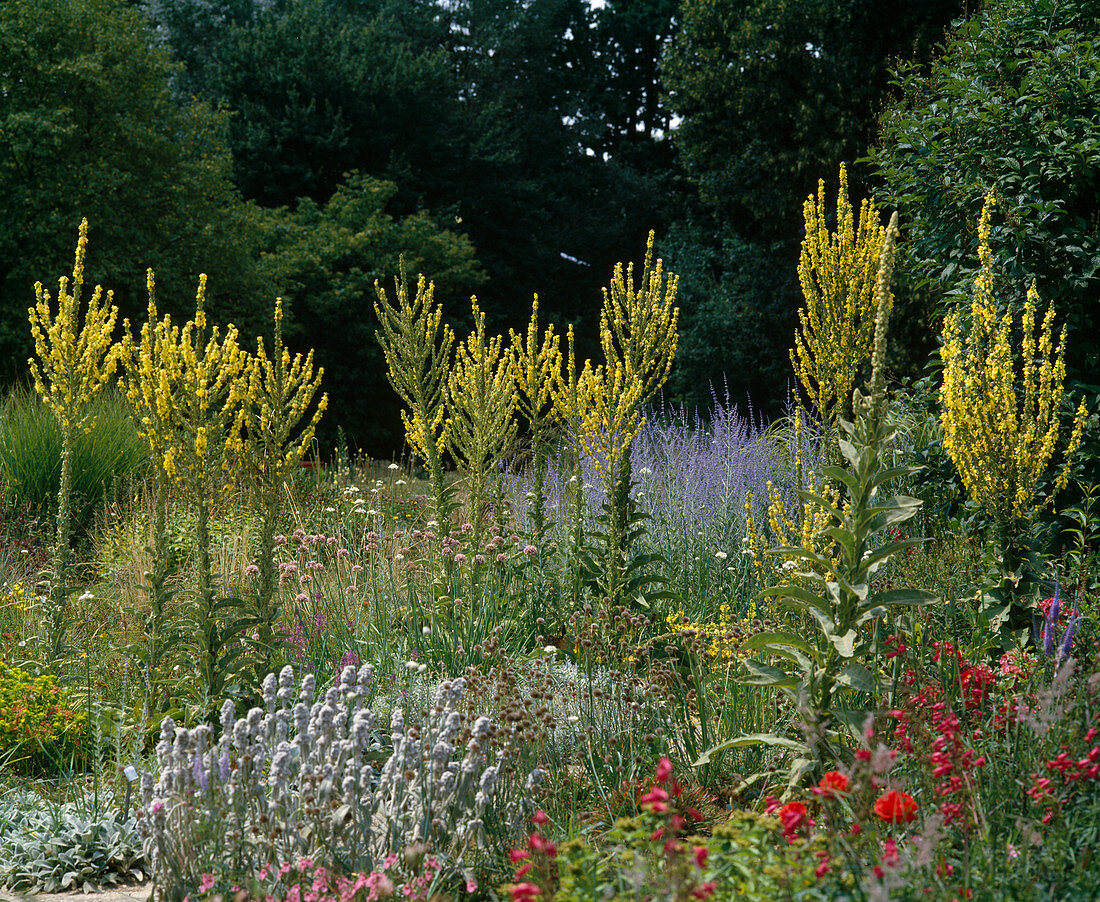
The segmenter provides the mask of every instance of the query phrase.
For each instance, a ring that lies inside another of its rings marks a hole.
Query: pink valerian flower
[[[214,886],[216,881],[214,875],[210,873],[203,873],[200,883],[200,892],[204,894],[210,891]]]
[[[655,778],[658,783],[666,784],[673,772],[673,766],[669,758],[663,756],[659,761],[656,769]]]
[[[662,788],[654,786],[650,791],[639,798],[640,805],[645,809],[651,812],[660,814],[668,811],[668,806],[667,802],[669,798],[668,792]]]

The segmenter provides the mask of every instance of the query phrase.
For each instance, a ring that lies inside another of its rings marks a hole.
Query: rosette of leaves
[[[0,887],[48,893],[71,891],[96,892],[106,887],[140,882],[148,876],[142,839],[137,832],[135,818],[119,819],[116,806],[109,796],[100,798],[98,806],[90,799],[53,805],[45,804],[39,795],[20,791],[0,799]]]
[[[895,555],[918,543],[920,539],[877,540],[886,530],[913,518],[922,502],[907,496],[884,497],[883,488],[915,468],[884,465],[895,430],[889,422],[882,372],[889,307],[887,299],[896,228],[896,213],[887,231],[876,292],[880,299],[869,391],[854,398],[855,422],[840,421],[839,448],[846,466],[823,467],[823,476],[841,490],[841,499],[802,490],[797,495],[824,516],[827,523],[821,534],[836,548],[834,560],[806,547],[786,546],[769,550],[801,565],[796,571],[797,581],[768,588],[763,594],[774,599],[778,613],[797,616],[800,627],[758,633],[746,641],[741,648],[759,652],[763,658],[745,661],[744,683],[774,688],[788,696],[807,721],[806,739],[799,740],[774,734],[755,734],[732,739],[707,752],[696,764],[706,763],[715,752],[731,747],[763,743],[785,747],[797,753],[791,771],[792,784],[824,758],[821,749],[833,746],[837,726],[846,727],[857,736],[882,687],[878,664],[885,649],[878,622],[895,609],[932,602],[936,596],[919,589],[874,590],[872,576]]]

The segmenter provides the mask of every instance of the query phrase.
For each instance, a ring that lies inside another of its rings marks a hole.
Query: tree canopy
[[[9,0],[0,11],[0,356],[17,372],[26,359],[30,341],[26,318],[35,280],[48,284],[72,267],[72,249],[82,216],[90,221],[89,281],[100,281],[113,288],[125,316],[144,308],[145,268],[157,268],[166,309],[183,308],[193,296],[199,269],[211,275],[211,309],[240,318],[232,302],[255,292],[247,210],[240,202],[230,180],[231,157],[224,139],[225,117],[201,102],[179,103],[167,83],[174,68],[165,53],[152,47],[144,17],[118,0]]]
[[[934,331],[937,315],[968,292],[977,266],[977,222],[987,191],[994,190],[999,201],[991,244],[998,281],[997,297],[1018,308],[1033,281],[1044,303],[1053,303],[1070,330],[1067,365],[1070,375],[1096,384],[1100,368],[1100,347],[1093,338],[1100,323],[1100,102],[1100,10],[1095,3],[1072,0],[996,0],[958,28],[941,57],[927,70],[905,66],[898,75],[904,97],[884,115],[881,136],[871,158],[881,183],[875,195],[899,209],[907,232],[904,261],[909,284],[923,289],[914,302],[916,316]]]

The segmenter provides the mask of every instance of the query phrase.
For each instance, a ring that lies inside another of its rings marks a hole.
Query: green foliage
[[[739,399],[747,392],[756,406],[778,414],[787,398],[784,366],[801,298],[795,273],[802,234],[801,205],[822,174],[862,155],[874,134],[875,118],[888,91],[889,66],[896,56],[924,60],[963,0],[949,0],[885,7],[870,0],[769,0],[749,4],[734,0],[683,0],[678,29],[661,66],[670,106],[681,120],[673,135],[687,179],[700,198],[697,209],[678,217],[668,255],[682,277],[684,338],[673,386],[681,401],[705,407],[711,383],[720,386],[725,376],[732,396]],[[853,196],[860,195],[859,172],[853,172]]]
[[[36,676],[0,662],[0,753],[6,768],[23,773],[55,769],[60,763],[63,767],[83,755],[82,745],[86,735],[84,713],[74,710],[74,701],[70,691],[59,686],[51,675]]]
[[[86,893],[100,891],[104,888],[143,880],[147,873],[141,838],[134,818],[120,819],[113,806],[103,804],[107,799],[90,799],[54,804],[31,792],[8,793],[0,801],[0,886],[10,889],[52,893],[79,891]]]
[[[61,432],[56,417],[33,393],[24,389],[16,389],[9,394],[0,413],[0,474],[8,500],[41,515],[50,513],[56,504],[61,470]],[[85,538],[95,516],[112,497],[143,473],[148,462],[145,446],[131,424],[124,399],[110,392],[94,401],[96,424],[89,433],[75,435],[73,445],[73,519],[78,537]]]
[[[975,276],[974,231],[987,192],[993,190],[1006,219],[992,233],[994,290],[1003,308],[1019,309],[1027,286],[1035,281],[1040,295],[1056,307],[1076,339],[1067,349],[1067,374],[1093,384],[1100,369],[1100,345],[1083,337],[1093,335],[1100,324],[1094,299],[1100,284],[1100,207],[1097,174],[1100,169],[1100,122],[1096,115],[1096,97],[1100,87],[1100,10],[1090,0],[995,0],[962,24],[930,71],[903,65],[897,78],[905,97],[884,115],[878,146],[870,158],[882,187],[875,192],[881,203],[898,207],[908,224],[907,254],[898,266],[908,271],[910,282],[930,288],[912,314],[926,321],[965,297]]]
[[[314,349],[317,362],[326,368],[330,408],[318,431],[319,446],[326,453],[332,449],[337,426],[342,426],[353,445],[378,456],[387,455],[402,444],[397,404],[386,384],[384,359],[374,339],[376,324],[364,299],[373,296],[373,284],[398,270],[401,256],[410,271],[431,273],[442,301],[466,297],[484,281],[470,241],[463,235],[437,227],[427,212],[397,217],[390,212],[398,186],[363,175],[351,175],[323,205],[303,198],[293,210],[264,211],[262,215],[266,251],[260,265],[267,280],[288,300],[284,339],[293,350]]]
[[[757,409],[780,410],[788,398],[789,364],[786,351],[797,322],[796,311],[800,296],[795,261],[781,244],[766,245],[749,243],[730,231],[714,241],[699,225],[678,223],[661,245],[667,250],[671,266],[681,277],[681,340],[670,382],[671,394],[691,409],[708,410],[714,397],[723,393],[723,385],[738,402],[747,396]]]
[[[684,0],[680,13],[680,28],[664,64],[665,80],[681,120],[674,137],[704,203],[716,210],[720,223],[738,223],[736,230],[750,240],[798,239],[800,202],[813,191],[820,173],[834,171],[841,160],[858,157],[873,135],[875,114],[888,85],[888,65],[896,55],[924,58],[950,18],[960,10],[959,0],[885,7],[870,0],[769,0],[749,5],[736,0]]]
[[[238,187],[262,205],[290,205],[302,196],[324,205],[351,171],[396,185],[391,209],[396,217],[430,209],[438,225],[467,232],[489,279],[477,295],[490,321],[518,328],[525,318],[525,301],[539,291],[545,311],[568,321],[592,313],[585,305],[615,264],[652,228],[669,218],[671,143],[657,133],[664,118],[656,76],[658,54],[672,24],[672,0],[608,5],[597,14],[585,0],[453,0],[283,0],[262,4],[210,4],[204,0],[150,0],[145,4],[172,53],[190,67],[178,81],[179,92],[234,111],[229,132]],[[317,346],[318,358],[335,382],[357,383],[356,371],[347,376]],[[336,414],[341,404],[334,394],[332,422],[369,432],[373,418],[357,410],[362,426]],[[439,268],[414,264],[410,247],[410,268],[440,274]],[[638,132],[638,109],[645,110],[645,132]],[[368,371],[377,379],[382,370],[372,363]],[[295,294],[276,284],[275,293]]]
[[[216,313],[229,310],[227,298],[246,303],[254,288],[250,214],[231,191],[229,154],[220,136],[226,119],[200,103],[178,104],[171,95],[168,80],[173,68],[164,52],[153,48],[142,16],[120,0],[15,0],[0,5],[0,95],[5,99],[0,108],[0,359],[8,361],[6,377],[16,374],[12,364],[26,359],[29,343],[23,318],[32,284],[44,273],[62,272],[72,259],[69,237],[83,216],[92,223],[91,241],[99,250],[88,281],[112,284],[123,317],[133,314],[141,299],[145,268],[154,262],[168,286],[192,285],[194,261],[201,261],[222,294],[210,300]],[[186,303],[186,287],[164,298],[169,309],[180,309]]]

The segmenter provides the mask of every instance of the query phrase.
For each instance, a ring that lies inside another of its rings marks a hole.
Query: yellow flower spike
[[[54,550],[54,576],[48,625],[50,651],[55,657],[60,651],[66,624],[68,566],[70,553],[72,470],[72,448],[76,432],[89,432],[96,421],[92,402],[110,378],[125,350],[125,345],[112,343],[118,313],[111,291],[104,297],[102,287],[96,286],[81,316],[81,299],[87,242],[88,223],[85,218],[80,225],[72,279],[60,278],[56,313],[51,309],[52,298],[39,282],[35,284],[36,304],[27,311],[36,355],[28,361],[35,390],[58,421],[62,437],[60,485],[58,495],[56,544]]]
[[[993,291],[991,216],[996,201],[991,193],[984,204],[978,227],[980,269],[975,279],[967,326],[961,305],[945,319],[940,354],[944,366],[941,393],[941,420],[944,430],[944,447],[952,459],[969,494],[1005,535],[1013,533],[1046,505],[1065,484],[1081,437],[1086,409],[1082,401],[1065,446],[1065,462],[1046,501],[1038,502],[1038,486],[1057,448],[1061,425],[1058,413],[1065,398],[1065,329],[1055,342],[1053,307],[1048,308],[1036,330],[1039,297],[1035,285],[1029,287],[1020,317],[1019,361],[1013,351],[1015,336],[1014,317],[1009,313],[999,317]]]
[[[413,450],[427,465],[431,482],[435,517],[441,525],[449,520],[449,509],[444,490],[442,456],[447,446],[448,426],[446,421],[447,379],[454,339],[453,331],[442,323],[442,309],[434,300],[434,284],[427,282],[422,274],[418,279],[415,296],[410,300],[403,263],[399,276],[395,281],[396,301],[391,304],[384,288],[378,283],[374,284],[379,301],[373,305],[381,327],[377,336],[387,364],[389,381],[407,408],[401,414],[408,441]]]
[[[823,422],[830,428],[837,416],[851,419],[851,397],[859,369],[871,357],[877,308],[875,289],[885,233],[875,206],[867,200],[860,207],[858,228],[849,198],[846,168],[842,163],[837,201],[837,232],[830,234],[824,198],[824,181],[819,182],[817,198],[809,197],[804,204],[805,231],[798,272],[806,304],[799,310],[799,326],[790,355],[792,366],[807,400],[816,408]]]
[[[514,348],[504,349],[502,336],[488,337],[484,317],[474,297],[470,301],[475,329],[465,341],[458,344],[448,381],[447,407],[451,414],[448,432],[448,442],[466,486],[469,509],[468,519],[474,526],[473,546],[477,547],[481,530],[481,512],[491,488],[498,525],[503,525],[503,485],[499,477],[499,463],[515,438],[518,427],[514,417],[517,392],[515,375],[518,368]]]

